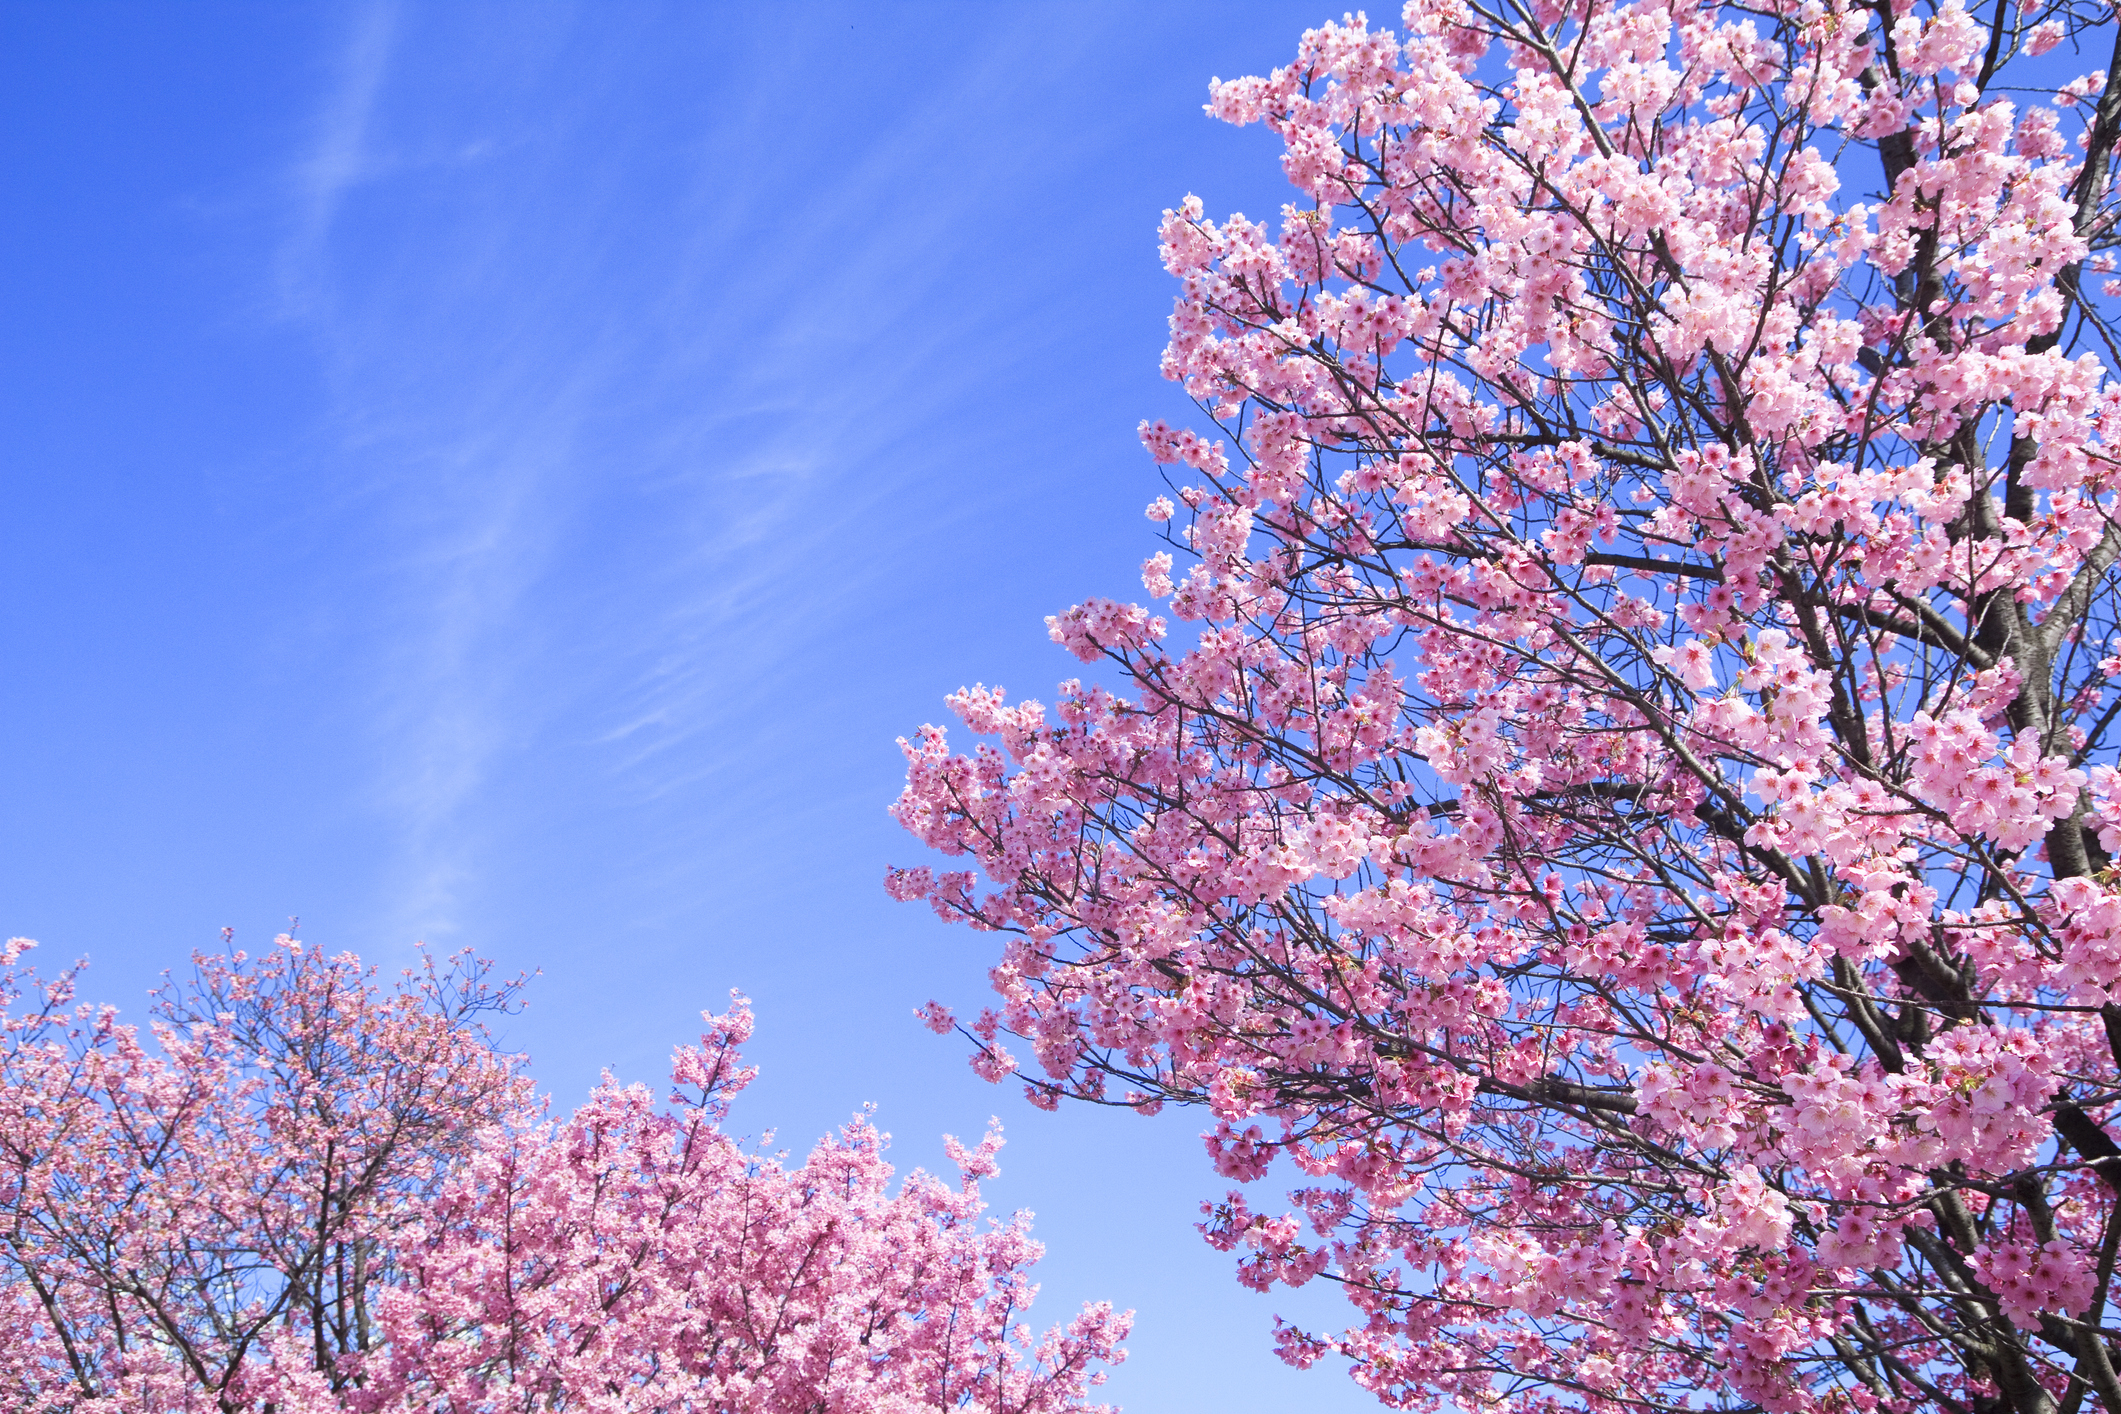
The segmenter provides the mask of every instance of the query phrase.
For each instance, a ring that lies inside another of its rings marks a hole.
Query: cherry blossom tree
[[[12,1414],[238,1414],[356,1414],[702,1408],[740,1414],[1087,1413],[1131,1319],[1099,1304],[1039,1339],[1023,1323],[1039,1255],[1025,1218],[987,1223],[977,1181],[997,1172],[998,1131],[970,1150],[949,1140],[957,1186],[917,1172],[892,1190],[882,1134],[859,1118],[794,1168],[723,1133],[729,1099],[753,1078],[737,1050],[752,1028],[744,1002],[675,1056],[670,1109],[609,1078],[567,1123],[543,1122],[519,1059],[498,1049],[485,1023],[516,1005],[520,988],[468,953],[409,972],[390,990],[356,960],[281,938],[265,956],[197,955],[192,974],[158,993],[147,1039],[103,1008],[74,1005],[75,970],[41,983],[16,939],[0,956],[0,1407]]]
[[[386,1357],[372,1365],[362,1409],[472,1411],[606,1409],[752,1411],[990,1411],[994,1414],[1056,1414],[1093,1409],[1084,1399],[1118,1358],[1129,1318],[1098,1304],[1036,1341],[1021,1321],[1035,1291],[1026,1274],[1041,1253],[1024,1219],[984,1224],[978,1180],[997,1172],[998,1130],[973,1149],[946,1142],[961,1178],[955,1187],[917,1171],[892,1192],[882,1134],[858,1118],[793,1168],[742,1146],[722,1131],[729,1099],[753,1077],[737,1054],[752,1022],[742,998],[729,1015],[711,1018],[701,1044],[676,1053],[670,1108],[658,1108],[646,1088],[607,1080],[569,1121],[486,1146],[448,1186],[400,1257],[406,1278],[378,1302]]]
[[[1163,218],[1161,255],[1180,285],[1162,369],[1200,408],[1195,427],[1143,426],[1172,491],[1148,507],[1167,542],[1141,567],[1148,603],[1091,599],[1048,621],[1053,638],[1091,668],[1049,707],[976,686],[949,699],[978,748],[957,756],[936,726],[912,739],[897,819],[963,867],[892,870],[891,891],[1000,938],[996,1005],[965,1026],[983,1074],[1021,1076],[1034,1102],[1203,1107],[1215,1171],[1249,1183],[1284,1159],[1297,1185],[1286,1206],[1232,1191],[1203,1225],[1253,1287],[1337,1281],[1354,1309],[1345,1331],[1281,1330],[1292,1363],[1337,1352],[1387,1404],[1414,1409],[2121,1411],[2115,1281],[2121,1178],[2120,632],[2112,258],[2121,25],[2105,3],[1935,0],[1410,0],[1397,35],[1354,18],[1307,33],[1289,67],[1210,87],[1213,116],[1272,130],[1296,195],[1272,225],[1186,201]]]
[[[396,1246],[441,1182],[498,1123],[529,1116],[530,1086],[516,1059],[496,1050],[484,1022],[514,1004],[520,983],[493,981],[490,965],[467,956],[424,963],[387,991],[360,962],[282,937],[265,955],[197,954],[190,976],[171,980],[154,999],[148,1037],[118,1022],[115,1009],[73,1004],[76,969],[42,983],[22,963],[29,944],[19,938],[0,951],[0,1404],[15,1412],[229,1410],[248,1407],[261,1368],[297,1364],[325,1371],[327,1389],[351,1388],[340,1366],[376,1343],[374,1292],[396,1275]]]

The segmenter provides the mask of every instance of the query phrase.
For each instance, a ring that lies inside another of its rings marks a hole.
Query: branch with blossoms
[[[1162,368],[1200,407],[1201,428],[1142,428],[1167,481],[1140,605],[1093,599],[1049,620],[1052,638],[1098,672],[1045,705],[968,688],[950,706],[983,745],[957,756],[939,727],[910,742],[900,823],[968,868],[894,870],[891,891],[1001,938],[997,1008],[972,1028],[983,1073],[1028,1072],[1033,1099],[1205,1109],[1216,1172],[1249,1184],[1284,1160],[1307,1178],[1279,1214],[1234,1191],[1205,1225],[1254,1286],[1339,1282],[1356,1318],[1340,1333],[1285,1329],[1279,1349],[1299,1364],[1333,1351],[1393,1407],[1844,1410],[2121,1414],[2114,1284],[2121,1120],[2121,605],[2114,321],[2121,24],[2107,5],[1803,0],[1750,8],[1699,0],[1411,0],[1396,35],[1353,20],[1306,33],[1289,67],[1211,87],[1211,114],[1272,131],[1296,194],[1274,226],[1187,201],[1164,216],[1161,254],[1180,286]]]

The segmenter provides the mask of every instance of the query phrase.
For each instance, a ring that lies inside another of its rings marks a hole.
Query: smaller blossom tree
[[[343,1362],[375,1346],[373,1293],[395,1274],[395,1245],[449,1172],[493,1126],[527,1114],[532,1091],[515,1058],[496,1050],[484,1022],[514,1004],[520,984],[492,981],[490,965],[466,956],[424,963],[387,990],[349,954],[333,956],[284,936],[262,956],[197,954],[189,977],[170,981],[155,997],[145,1037],[108,1007],[73,1006],[75,969],[45,984],[19,965],[30,944],[15,939],[0,959],[0,1185],[0,1321],[0,1402],[11,1410],[244,1408],[261,1364],[303,1361],[344,1388]]]
[[[955,1187],[916,1172],[893,1192],[880,1133],[859,1119],[792,1169],[723,1133],[728,1100],[752,1078],[737,1052],[752,1023],[742,1004],[676,1057],[671,1108],[609,1078],[566,1123],[540,1123],[519,1059],[498,1050],[484,1023],[518,994],[470,956],[427,966],[387,991],[357,962],[284,939],[264,957],[198,956],[192,976],[161,991],[147,1039],[101,1008],[73,1005],[73,971],[45,984],[23,967],[20,939],[0,957],[0,1406],[15,1414],[112,1414],[140,1410],[275,1414],[678,1408],[1074,1414],[1117,1359],[1129,1318],[1100,1305],[1038,1340],[1021,1324],[1038,1250],[1023,1222],[984,1223],[977,1179],[994,1173],[998,1134],[973,1149],[950,1145],[962,1177]]]

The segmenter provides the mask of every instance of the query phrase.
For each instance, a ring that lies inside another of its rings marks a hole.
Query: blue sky
[[[1043,639],[1042,617],[1092,593],[1136,594],[1157,478],[1131,432],[1138,419],[1186,412],[1155,372],[1172,288],[1154,258],[1157,213],[1196,190],[1214,212],[1272,213],[1284,198],[1271,137],[1203,117],[1206,80],[1268,69],[1326,12],[1286,3],[1056,6],[1,4],[0,471],[5,476],[0,929],[93,961],[88,991],[124,1006],[225,924],[255,945],[299,914],[305,936],[396,966],[419,938],[543,973],[510,1035],[564,1101],[609,1067],[645,1079],[734,985],[756,998],[763,1074],[738,1119],[798,1149],[871,1100],[903,1166],[939,1163],[942,1131],[973,1135],[997,1112],[1012,1138],[994,1200],[1036,1210],[1049,1321],[1096,1295],[1140,1310],[1134,1353],[1108,1391],[1133,1411],[1374,1408],[1334,1372],[1288,1372],[1269,1352],[1270,1319],[1337,1303],[1247,1294],[1191,1229],[1199,1199],[1218,1194],[1187,1115],[1041,1114],[965,1069],[960,1041],[929,1036],[909,1013],[929,996],[974,1009],[991,959],[983,940],[883,896],[884,865],[921,858],[883,813],[900,779],[895,736],[943,715],[942,694],[975,680],[1042,697],[1076,665]]]

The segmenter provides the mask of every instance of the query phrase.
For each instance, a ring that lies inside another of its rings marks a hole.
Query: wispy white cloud
[[[1095,25],[1057,34],[1047,15],[997,12],[994,23],[968,35],[907,100],[832,149],[829,162],[795,168],[758,161],[735,173],[720,168],[711,146],[690,194],[693,233],[673,274],[670,311],[693,326],[671,332],[663,380],[673,389],[716,376],[711,402],[668,416],[655,461],[671,502],[694,527],[691,550],[668,566],[667,594],[649,629],[641,670],[612,705],[612,770],[650,799],[740,766],[756,748],[728,733],[731,722],[772,723],[772,699],[789,691],[788,661],[820,652],[820,642],[864,630],[862,608],[881,580],[903,570],[891,533],[911,518],[890,504],[929,495],[938,411],[997,373],[983,353],[1039,331],[996,328],[1006,301],[964,283],[962,253],[1004,238],[1005,210],[1036,206],[1035,179],[1067,138],[982,146],[993,113],[1009,106],[1031,55],[1095,43]],[[787,74],[763,66],[728,106],[730,132],[749,138],[773,125],[770,107],[802,89],[804,55],[789,53]],[[926,512],[937,519],[976,517],[980,507],[959,499]],[[728,330],[742,331],[743,358],[728,358]]]
[[[567,466],[574,414],[565,396],[540,408],[521,399],[510,437],[444,449],[418,447],[416,439],[390,438],[387,448],[419,459],[418,480],[434,479],[425,495],[399,484],[394,512],[396,553],[384,555],[376,608],[389,630],[370,652],[379,674],[372,706],[378,760],[377,797],[398,830],[398,860],[389,885],[392,935],[441,941],[461,929],[466,895],[476,891],[475,841],[464,828],[463,810],[486,782],[493,759],[527,728],[521,709],[511,710],[522,659],[534,645],[506,631],[526,590],[543,571],[552,536],[545,489]]]
[[[372,0],[354,10],[332,86],[317,116],[315,142],[292,170],[289,231],[276,260],[277,288],[282,314],[297,317],[316,314],[327,289],[323,264],[326,245],[345,194],[373,170],[368,143],[371,121],[386,74],[397,29],[397,8],[393,0]]]
[[[967,282],[1001,210],[1034,208],[1066,134],[992,133],[1031,55],[1056,45],[1048,24],[1004,13],[979,27],[919,87],[844,134],[814,116],[809,131],[761,149],[808,59],[751,44],[761,63],[715,70],[711,103],[662,95],[700,127],[683,132],[634,92],[644,51],[667,41],[710,54],[729,40],[683,10],[671,35],[625,32],[584,15],[530,37],[376,6],[355,26],[294,191],[285,266],[290,307],[318,331],[344,447],[332,471],[364,521],[374,752],[374,800],[400,842],[385,927],[437,939],[468,923],[505,794],[567,756],[606,802],[626,803],[665,824],[649,856],[627,862],[647,874],[691,868],[757,794],[761,748],[795,754],[824,694],[847,691],[824,666],[849,636],[874,633],[868,609],[902,565],[904,528],[978,517],[976,496],[911,509],[949,469],[991,455],[971,417],[937,410],[976,403],[1010,349],[1035,346],[1053,319]],[[337,228],[348,193],[363,187],[361,221]],[[755,830],[800,828],[797,801]],[[783,160],[832,137],[829,162]],[[622,544],[606,539],[599,518],[629,527]],[[396,158],[370,150],[380,130]]]
[[[340,622],[359,626],[346,644],[367,724],[371,806],[397,841],[380,886],[379,941],[444,940],[463,926],[467,898],[478,891],[478,839],[464,812],[488,782],[494,758],[534,731],[535,710],[525,711],[519,676],[539,636],[520,616],[521,600],[547,569],[584,411],[611,373],[605,352],[552,326],[553,283],[493,263],[516,223],[551,222],[556,214],[494,203],[423,210],[413,186],[439,173],[473,193],[497,145],[481,134],[463,135],[466,115],[437,100],[437,73],[474,72],[495,53],[434,53],[392,2],[369,4],[354,14],[306,154],[291,167],[284,230],[275,265],[280,311],[310,328],[321,357],[333,423],[315,473],[330,489],[318,498],[340,521],[332,552],[349,563],[352,600]],[[372,188],[381,228],[342,229],[349,194]],[[433,160],[387,160],[376,152],[376,132],[394,121],[409,151]],[[406,112],[388,107],[403,90]]]

